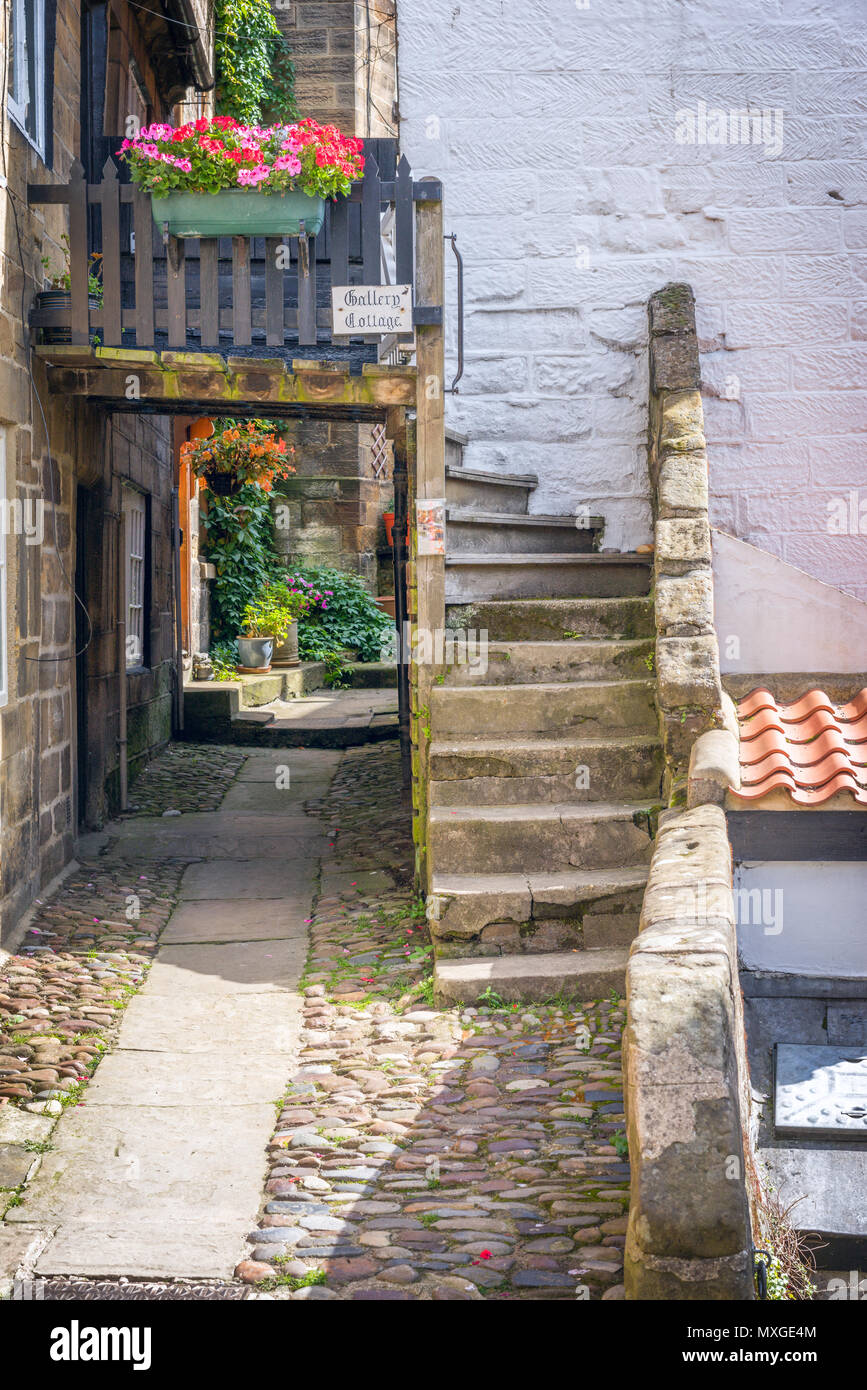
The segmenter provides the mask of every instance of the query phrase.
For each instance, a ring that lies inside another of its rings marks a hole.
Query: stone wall
[[[708,505],[708,463],[701,398],[693,296],[688,285],[668,285],[649,300],[650,376],[649,459],[652,503],[655,520],[654,593],[657,636],[655,660],[658,709],[666,762],[663,791],[671,805],[683,798],[690,750],[698,734],[724,722],[717,638],[714,626],[713,583]]]
[[[447,400],[449,422],[470,435],[466,465],[539,473],[533,510],[563,513],[589,501],[608,518],[604,544],[621,548],[652,539],[645,463],[647,298],[666,281],[688,280],[696,294],[707,434],[711,449],[711,522],[856,595],[867,595],[862,536],[827,534],[826,501],[864,487],[863,435],[867,418],[867,225],[862,147],[867,79],[862,0],[694,5],[668,0],[644,8],[633,0],[584,5],[541,0],[531,8],[485,0],[466,5],[399,0],[401,141],[417,177],[434,173],[445,181],[446,230],[457,232],[466,264],[466,370],[459,397]],[[769,144],[712,143],[698,125],[699,103],[708,109],[768,111]],[[781,149],[773,143],[777,110],[782,114]],[[690,112],[696,143],[682,141]]]
[[[273,495],[277,549],[286,559],[358,573],[373,594],[377,592],[378,574],[377,549],[385,545],[382,514],[392,495],[392,464],[389,456],[377,477],[374,464],[373,427],[323,419],[287,423],[279,432],[295,450],[290,459],[297,473],[278,484]]]
[[[0,422],[6,453],[6,499],[35,504],[42,534],[36,544],[13,532],[6,536],[7,575],[6,608],[8,694],[0,713],[0,936],[6,938],[39,891],[72,857],[78,822],[78,767],[88,771],[85,824],[98,824],[116,807],[118,782],[115,521],[123,477],[152,494],[152,608],[149,614],[151,667],[128,678],[130,773],[170,734],[169,661],[171,657],[167,508],[172,476],[166,421],[122,415],[112,427],[105,413],[87,402],[52,398],[41,362],[31,355],[27,318],[34,294],[45,285],[44,256],[53,275],[64,270],[67,214],[63,206],[27,206],[26,182],[65,182],[79,150],[81,5],[75,0],[58,0],[53,70],[53,146],[48,167],[13,123],[3,117],[3,169],[8,181],[0,224]],[[76,641],[86,627],[74,598],[78,486],[90,490],[87,604],[93,628],[85,659],[87,692],[86,746],[79,747]],[[0,21],[5,45],[9,10],[5,6]],[[144,73],[153,88],[153,72]]]
[[[631,948],[627,971],[627,1025],[623,1047],[624,1086],[631,1171],[631,1199],[625,1258],[626,1298],[640,1300],[749,1300],[754,1297],[751,1220],[747,1189],[749,1089],[731,878],[731,858],[723,807],[704,803],[688,810],[663,812],[641,915],[640,931]]]
[[[274,15],[293,52],[296,100],[300,115],[338,125],[344,133],[362,136],[384,137],[397,135],[395,118],[397,44],[394,0],[296,0],[287,4],[273,0]]]

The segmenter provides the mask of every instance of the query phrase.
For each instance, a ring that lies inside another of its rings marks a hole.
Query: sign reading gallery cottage
[[[332,288],[332,326],[335,335],[412,333],[412,288],[410,284],[374,286],[340,286]]]

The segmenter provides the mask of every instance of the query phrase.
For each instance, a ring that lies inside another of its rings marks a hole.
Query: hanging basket
[[[205,474],[205,482],[207,489],[217,496],[228,497],[235,495],[240,490],[240,486],[233,474],[214,471]]]

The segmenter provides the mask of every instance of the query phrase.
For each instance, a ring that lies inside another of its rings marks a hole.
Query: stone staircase
[[[624,987],[627,949],[636,931],[652,848],[662,769],[653,680],[654,631],[649,556],[597,554],[602,520],[577,528],[573,517],[529,515],[527,504],[537,480],[531,476],[503,478],[447,463],[446,623],[457,631],[487,632],[487,665],[452,664],[431,691],[428,852],[431,869],[429,916],[437,953],[436,988],[439,999],[473,1002],[488,986],[505,1000],[539,1000],[562,993],[590,999]]]

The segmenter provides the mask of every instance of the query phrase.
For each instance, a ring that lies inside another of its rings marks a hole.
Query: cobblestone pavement
[[[503,1007],[491,996],[474,1008],[439,1010],[432,1006],[430,947],[422,910],[411,893],[411,853],[395,748],[375,746],[348,751],[324,801],[310,807],[334,833],[311,928],[300,1057],[269,1151],[269,1174],[258,1228],[249,1233],[249,1257],[238,1266],[237,1277],[274,1297],[383,1300],[620,1298],[628,1190],[619,1048],[624,1006],[617,997],[577,1008],[555,1001],[543,1007]]]
[[[127,816],[145,816],[217,810],[225,794],[248,756],[243,750],[229,746],[186,743],[171,743],[143,771],[131,788]]]

